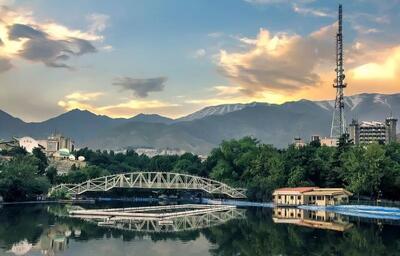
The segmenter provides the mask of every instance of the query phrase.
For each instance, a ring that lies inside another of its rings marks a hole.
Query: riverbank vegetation
[[[57,175],[57,170],[51,167],[47,167],[48,163],[39,149],[30,156],[21,150],[9,153],[14,157],[11,161],[5,161],[0,164],[0,194],[4,199],[9,201],[26,199],[42,193],[51,185],[62,183],[78,183],[89,179],[111,174],[138,171],[157,171],[185,173],[206,177],[221,181],[234,186],[247,188],[249,199],[264,201],[270,200],[271,192],[276,188],[290,186],[344,187],[353,192],[357,196],[365,196],[373,199],[382,198],[394,200],[400,200],[400,143],[394,143],[387,145],[372,144],[359,146],[349,145],[342,140],[337,148],[322,146],[317,142],[298,148],[292,145],[285,149],[277,149],[270,145],[266,145],[251,137],[247,137],[237,140],[231,140],[222,142],[219,147],[214,149],[203,162],[199,156],[188,153],[178,156],[157,156],[150,158],[144,155],[139,155],[130,149],[125,153],[119,153],[103,151],[95,151],[84,148],[74,153],[78,156],[84,156],[89,165],[80,169],[74,168],[66,175]]]

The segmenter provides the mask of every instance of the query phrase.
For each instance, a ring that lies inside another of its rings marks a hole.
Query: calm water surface
[[[183,222],[173,228],[167,224],[161,227],[156,223],[143,225],[140,221],[134,222],[138,225],[126,222],[114,223],[104,227],[95,222],[68,217],[67,209],[72,206],[50,205],[25,205],[23,206],[1,206],[0,211],[0,255],[53,255],[118,256],[133,255],[137,256],[158,255],[247,255],[251,256],[262,255],[400,255],[400,223],[363,219],[322,212],[303,211],[294,209],[249,208],[240,210],[229,215],[204,216],[194,220],[197,224]],[[84,205],[86,209],[101,206]]]

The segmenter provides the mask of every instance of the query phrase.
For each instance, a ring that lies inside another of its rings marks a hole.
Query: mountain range
[[[334,101],[320,101],[300,100],[281,104],[273,104],[257,102],[246,104],[229,104],[207,107],[184,117],[176,119],[172,119],[154,114],[149,115],[141,114],[128,119],[116,118],[94,114],[88,111],[75,109],[45,121],[27,123],[0,110],[0,139],[8,139],[12,137],[29,136],[36,138],[45,138],[50,134],[56,131],[73,138],[78,146],[86,146],[96,149],[122,149],[132,147],[176,148],[196,153],[206,154],[223,140],[252,135],[264,143],[272,144],[278,147],[285,147],[297,136],[307,139],[312,135],[317,134],[323,136],[329,136]],[[382,121],[389,116],[400,117],[400,94],[387,95],[383,94],[360,94],[352,96],[345,97],[345,109],[348,122],[354,119],[369,121],[374,120]]]

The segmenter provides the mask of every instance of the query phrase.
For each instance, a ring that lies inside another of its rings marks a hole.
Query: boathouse
[[[349,202],[349,196],[352,196],[352,193],[342,188],[330,188],[308,187],[295,187],[293,188],[282,188],[278,189],[273,192],[273,201],[275,205],[280,206],[286,206],[309,205],[324,206],[344,204]]]

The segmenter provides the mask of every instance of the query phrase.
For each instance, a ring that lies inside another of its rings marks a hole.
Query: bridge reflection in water
[[[178,205],[160,206],[140,207],[107,209],[85,210],[70,211],[70,217],[78,218],[95,223],[99,226],[131,231],[155,233],[170,232],[178,232],[202,229],[223,224],[234,219],[245,219],[245,209],[238,209],[234,206],[197,205],[192,204],[186,205]]]
[[[321,211],[307,210],[296,208],[291,208],[279,207],[273,209],[273,219],[274,223],[278,223],[293,224],[313,228],[324,229],[338,231],[342,232],[347,230],[351,228],[353,224],[349,222],[349,217],[333,212]]]

